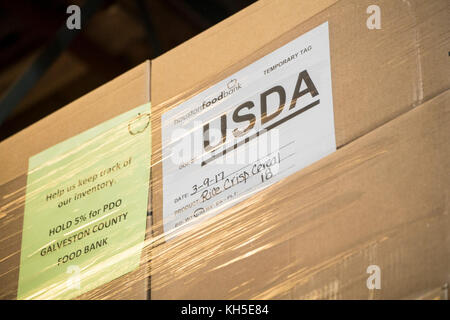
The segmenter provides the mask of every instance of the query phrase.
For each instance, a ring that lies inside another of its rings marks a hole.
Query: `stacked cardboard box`
[[[449,281],[450,241],[449,233],[450,147],[450,109],[448,45],[450,41],[449,2],[444,0],[377,1],[381,15],[381,29],[369,29],[366,23],[371,14],[366,12],[372,0],[328,0],[306,1],[262,0],[152,61],[150,82],[150,63],[147,62],[8,139],[0,143],[0,298],[15,299],[17,292],[28,159],[35,154],[150,100],[150,86],[152,95],[152,162],[153,224],[147,231],[153,235],[146,240],[141,268],[88,293],[80,298],[120,298],[145,299],[149,290],[151,299],[318,298],[432,298],[438,295],[440,286]],[[328,22],[329,32],[336,152],[207,220],[168,242],[163,232],[161,116],[181,103],[324,22]],[[381,272],[381,290],[368,289],[367,282],[373,265]]]
[[[449,178],[449,79],[448,49],[450,28],[447,1],[377,1],[381,14],[381,29],[368,29],[366,22],[370,16],[366,11],[372,1],[343,0],[334,1],[261,1],[153,61],[152,87],[153,101],[153,159],[154,231],[157,241],[151,265],[151,299],[206,298],[220,299],[277,298],[394,298],[417,297],[427,292],[436,292],[449,278],[450,249],[448,208]],[[326,21],[329,28],[332,84],[337,152],[206,221],[179,237],[166,241],[163,233],[161,143],[161,115],[210,86]],[[378,266],[381,273],[381,290],[369,290],[366,284],[372,264]]]
[[[150,102],[150,62],[147,61],[101,87],[86,95],[22,131],[0,143],[0,162],[2,167],[0,173],[0,299],[13,299],[17,298],[22,235],[28,167],[28,159],[36,154],[136,107]],[[141,267],[134,272],[127,274],[80,297],[84,299],[94,298],[99,299],[106,297],[112,299],[147,299],[147,271],[146,266],[143,262]]]

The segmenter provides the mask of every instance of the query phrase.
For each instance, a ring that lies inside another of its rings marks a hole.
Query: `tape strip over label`
[[[332,93],[328,26],[326,22],[209,88],[162,115],[163,217],[164,230],[166,239],[170,239],[190,225],[217,214],[234,204],[328,155],[336,150]]]

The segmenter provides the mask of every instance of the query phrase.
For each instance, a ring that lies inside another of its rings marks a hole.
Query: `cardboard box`
[[[448,52],[450,25],[446,17],[449,7],[448,1],[378,1],[382,22],[380,31],[367,28],[369,1],[342,0],[338,1],[260,1],[153,61],[152,77],[153,151],[152,157],[155,247],[152,252],[151,277],[151,299],[348,298],[403,298],[435,289],[449,280],[448,199],[449,178],[447,174],[449,149],[445,142],[448,138],[449,67]],[[161,115],[198,93],[326,21],[329,27],[332,84],[337,152],[208,220],[198,225],[191,231],[167,242],[163,232],[161,142]],[[366,269],[372,264],[379,266],[383,275],[382,290],[368,290]]]
[[[450,137],[450,90],[367,134],[311,166],[255,195],[251,198],[199,225],[191,231],[156,247],[152,267],[152,299],[389,299],[416,298],[425,292],[432,291],[439,297],[439,288],[450,279],[450,252],[448,207],[450,152],[447,141]],[[370,275],[366,271],[373,264],[381,269],[381,290],[369,290],[365,283]]]
[[[150,62],[147,61],[108,83],[0,143],[0,235],[0,299],[15,299],[17,295],[21,249],[23,219],[28,168],[28,159],[44,150],[98,125],[136,107],[150,102]],[[140,268],[83,295],[79,299],[147,299],[147,280],[148,272],[144,263]]]
[[[370,1],[342,0],[294,1],[262,0],[152,61],[151,88],[152,92],[153,182],[154,216],[153,237],[146,242],[139,269],[79,297],[83,299],[147,299],[150,288],[152,299],[253,298],[430,298],[439,294],[439,287],[449,279],[448,193],[449,187],[449,107],[448,48],[449,41],[448,1],[378,1],[382,20],[381,30],[369,30],[366,25]],[[166,243],[162,227],[161,115],[206,88],[230,75],[328,20],[331,55],[331,68],[337,151],[325,158],[197,226],[192,230]],[[150,100],[150,63],[147,62],[6,140],[0,143],[0,299],[14,299],[17,293],[25,193],[29,157]],[[371,264],[378,266],[381,273],[381,290],[369,290],[366,285]],[[150,273],[151,288],[146,282]]]

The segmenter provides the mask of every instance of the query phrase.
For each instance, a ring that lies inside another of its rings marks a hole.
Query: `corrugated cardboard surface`
[[[368,30],[366,8],[373,3],[365,0],[330,0],[304,1],[262,0],[155,60],[152,64],[153,195],[155,206],[155,238],[147,241],[143,260],[147,263],[140,269],[91,292],[80,298],[146,298],[146,278],[151,265],[151,298],[393,298],[431,296],[449,277],[449,175],[449,102],[448,51],[450,28],[448,17],[449,2],[444,0],[382,0],[377,2],[382,11],[382,30]],[[161,221],[161,114],[184,100],[320,24],[329,21],[337,152],[213,218],[186,234],[168,243],[158,237]],[[134,107],[149,101],[149,63],[140,66],[0,144],[0,280],[0,298],[15,298],[20,257],[21,232],[28,157]],[[381,266],[381,291],[368,290],[366,268],[372,264]]]
[[[273,299],[277,298],[302,299],[396,299],[438,289],[450,279],[450,218],[449,214],[450,170],[450,90],[360,138],[320,161],[196,227],[188,233],[155,248],[151,282],[153,299]],[[369,290],[365,284],[369,276],[366,272],[369,265],[378,265],[381,271],[381,290]]]
[[[376,1],[381,8],[382,30],[369,30],[366,25],[368,7],[373,1],[342,0],[313,2],[295,1],[261,1],[153,61],[152,88],[154,235],[158,236],[153,254],[151,279],[152,299],[193,298],[400,298],[441,286],[449,277],[448,200],[448,147],[445,142],[448,137],[448,90],[450,86],[448,48],[450,41],[450,23],[447,18],[450,4],[446,0]],[[325,21],[329,23],[334,112],[338,152],[213,218],[190,233],[165,244],[162,233],[161,115],[185,100]],[[366,286],[366,268],[371,264],[378,264],[384,275],[385,291],[369,291]]]
[[[54,145],[127,111],[150,101],[150,62],[147,61],[101,87],[0,143],[0,162],[1,166],[0,175],[0,299],[16,299],[20,259],[26,178],[28,170],[28,158]],[[145,278],[146,270],[144,264],[140,269],[115,280],[80,297],[84,299],[94,297],[98,299],[106,297],[113,299],[125,298],[130,299],[145,299],[147,295],[147,284]]]
[[[365,11],[372,2],[364,0],[341,0],[330,3],[326,1],[309,2],[299,1],[261,1],[209,30],[156,59],[152,63],[152,114],[153,162],[154,207],[155,221],[158,226],[161,220],[162,183],[161,156],[161,115],[166,111],[175,107],[183,101],[302,34],[327,21],[329,25],[330,39],[332,84],[337,146],[341,147],[418,105],[448,88],[450,84],[448,73],[450,66],[447,49],[450,43],[450,23],[447,18],[450,4],[444,0],[431,1],[419,0],[412,1],[386,0],[377,2],[381,9],[382,30],[369,30],[365,24],[369,15]]]
[[[436,64],[449,67],[448,52],[450,23],[447,18],[449,7],[448,1],[442,0],[433,1],[419,0],[404,1],[398,0],[376,1],[381,10],[382,30],[369,30],[365,23],[369,16],[365,11],[373,2],[366,0],[314,1],[290,1],[264,0],[257,3],[154,60],[152,82],[153,104],[160,113],[180,103],[180,99],[188,97],[222,79],[325,21],[329,22],[334,97],[338,124],[347,119],[337,130],[339,145],[369,131],[409,108],[413,104],[419,105],[424,98],[433,96],[447,88],[449,81],[446,68],[435,69]]]

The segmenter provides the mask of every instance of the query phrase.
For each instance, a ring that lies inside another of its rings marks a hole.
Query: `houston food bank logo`
[[[219,95],[210,100],[204,101],[202,105],[203,108],[208,108],[217,102],[218,102],[230,95],[241,89],[241,84],[236,80],[238,79],[231,79],[228,83],[227,81],[226,89],[222,91],[221,91]]]
[[[204,100],[202,104],[195,107],[190,110],[190,111],[175,119],[174,118],[173,124],[178,125],[182,124],[186,121],[194,117],[199,113],[211,107],[218,102],[222,101],[222,100],[236,92],[243,87],[241,85],[237,80],[233,78],[226,83],[226,87],[218,94],[214,94],[213,98]]]

